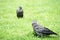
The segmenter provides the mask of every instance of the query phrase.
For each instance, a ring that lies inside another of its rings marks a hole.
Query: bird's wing
[[[43,31],[41,32],[44,34],[57,34],[55,33],[49,29],[44,27]]]

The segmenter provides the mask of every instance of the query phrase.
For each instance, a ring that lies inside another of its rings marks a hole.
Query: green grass
[[[33,31],[31,23],[32,23],[32,20],[36,20],[42,25],[50,29],[51,30],[52,30],[58,34],[59,36],[60,34],[60,0],[0,0],[0,40],[60,40],[60,37],[56,36],[52,36],[43,38],[39,38],[33,35]],[[24,18],[20,19],[17,18],[16,13],[16,9],[19,8],[17,7],[21,5],[23,7],[24,13]]]

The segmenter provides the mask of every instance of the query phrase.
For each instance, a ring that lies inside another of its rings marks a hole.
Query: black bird
[[[32,21],[32,25],[34,32],[36,36],[42,36],[53,35],[51,34],[58,35],[49,29],[40,25],[35,21]]]
[[[17,9],[17,16],[18,18],[22,18],[23,16],[23,10],[21,6]]]

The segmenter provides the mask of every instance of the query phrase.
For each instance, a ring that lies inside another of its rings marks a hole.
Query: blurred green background
[[[33,33],[32,24],[31,26],[32,20],[37,20],[39,23],[40,24],[46,27],[55,32],[59,35],[60,35],[60,0],[0,0],[0,40],[60,40],[60,37],[56,36],[52,36],[43,38],[39,38],[34,36]],[[23,8],[24,14],[24,18],[18,19],[16,15],[16,11],[19,6],[22,6]]]

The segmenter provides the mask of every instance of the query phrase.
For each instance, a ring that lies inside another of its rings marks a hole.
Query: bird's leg
[[[43,37],[43,35],[44,34],[40,33],[36,36],[39,37]]]
[[[44,34],[40,33],[40,37],[43,37],[43,35]]]

